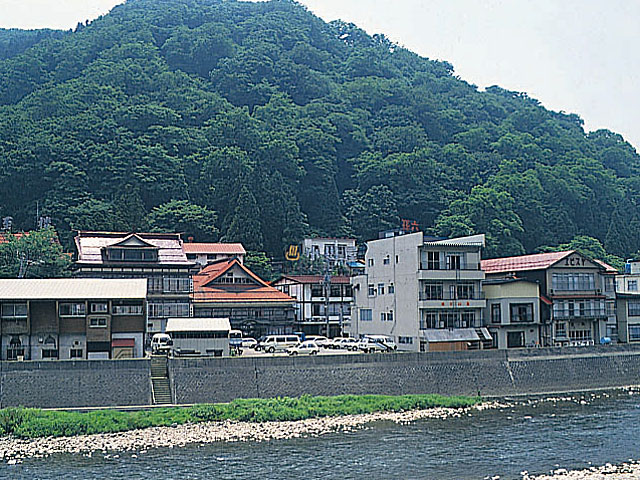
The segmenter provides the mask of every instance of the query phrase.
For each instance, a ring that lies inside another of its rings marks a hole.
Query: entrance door
[[[517,348],[524,347],[524,331],[518,331],[514,332],[507,332],[507,348]]]

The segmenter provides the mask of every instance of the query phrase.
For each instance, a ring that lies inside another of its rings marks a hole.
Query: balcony
[[[435,271],[480,271],[481,267],[480,263],[467,262],[463,262],[458,268],[446,268],[446,264],[440,263],[437,265],[431,265],[427,262],[421,262],[420,266],[420,270]]]
[[[586,320],[597,319],[606,319],[607,315],[606,309],[602,308],[603,309],[598,308],[594,309],[577,309],[574,311],[553,311],[553,318],[557,320],[578,320],[582,319]]]
[[[435,298],[431,295],[428,295],[424,292],[420,292],[419,297],[419,308],[486,308],[486,300],[483,292],[479,292],[469,296],[471,298],[462,298],[459,296],[448,294],[444,294],[439,298]]]
[[[420,269],[418,272],[418,280],[448,280],[452,281],[469,280],[483,280],[485,277],[485,272],[474,266],[474,268],[464,268],[452,270],[453,269]]]

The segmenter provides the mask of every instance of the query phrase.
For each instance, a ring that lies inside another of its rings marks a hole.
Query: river
[[[568,396],[556,401],[534,399],[518,400],[508,408],[480,411],[458,418],[420,420],[406,425],[389,422],[374,423],[354,432],[325,434],[319,437],[252,443],[220,443],[188,446],[183,448],[150,450],[145,453],[96,453],[90,457],[79,455],[57,455],[44,459],[26,459],[19,465],[0,465],[0,478],[23,479],[139,479],[156,478],[179,479],[329,479],[389,479],[393,478],[422,479],[480,479],[498,476],[502,479],[520,479],[523,469],[539,475],[561,467],[571,470],[640,458],[640,395],[625,392],[610,392]]]

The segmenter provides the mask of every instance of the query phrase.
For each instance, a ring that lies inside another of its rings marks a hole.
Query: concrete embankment
[[[168,366],[173,402],[179,404],[225,402],[237,398],[270,398],[280,396],[357,394],[423,394],[505,396],[580,391],[636,385],[640,384],[640,345],[617,345],[555,349],[530,349],[503,351],[444,352],[302,357],[196,358],[170,360]],[[152,397],[149,359],[112,361],[0,362],[0,406],[67,407],[149,405]]]

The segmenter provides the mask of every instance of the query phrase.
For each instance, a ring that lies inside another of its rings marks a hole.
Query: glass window
[[[81,349],[70,349],[70,357],[71,359],[76,358],[83,358],[83,350]]]
[[[471,328],[475,326],[475,312],[464,312],[464,310],[461,314],[461,328]]]
[[[427,269],[432,270],[439,270],[440,268],[440,252],[427,251]]]
[[[378,283],[377,288],[377,294],[380,295],[384,295],[385,288],[384,287],[384,283]]]
[[[460,299],[473,299],[474,297],[474,285],[472,284],[458,284],[457,287],[457,298]]]
[[[394,319],[394,315],[393,310],[389,310],[391,311],[387,312],[387,321],[393,321]]]
[[[90,312],[93,313],[107,313],[108,311],[108,306],[107,302],[101,302],[99,303],[91,303],[90,306]]]
[[[519,303],[517,304],[510,304],[510,317],[511,323],[533,322],[533,303],[525,303],[523,304]]]
[[[587,291],[595,289],[595,279],[593,273],[552,273],[552,289],[562,291]]]
[[[627,283],[627,290],[630,291],[637,291],[638,289],[638,284],[637,280],[628,280]]]
[[[89,326],[92,328],[106,328],[107,326],[107,319],[104,317],[95,317],[97,318],[92,318],[91,317]]]
[[[380,319],[382,322],[386,321],[386,314],[385,312],[381,312],[380,315]]]
[[[370,309],[360,309],[360,321],[372,321],[372,310]]]
[[[640,316],[640,301],[635,300],[637,301],[629,301],[628,306],[628,315],[631,316]]]
[[[640,339],[640,325],[629,325],[628,330],[629,328],[629,341],[639,341]]]
[[[395,292],[395,288],[393,283],[391,283],[388,288],[388,293],[390,294],[394,294]]]
[[[442,283],[425,283],[423,290],[423,300],[443,300],[443,287]]]
[[[438,313],[434,311],[428,311],[423,313],[420,324],[420,329],[438,328]]]
[[[373,284],[369,284],[368,287],[368,296],[375,296],[375,286]]]
[[[339,285],[331,285],[330,288],[330,296],[333,297],[341,297],[341,286]]]
[[[352,290],[352,286],[350,285],[345,285],[345,294],[344,292],[345,297],[351,297],[353,294]]]
[[[27,303],[6,303],[2,305],[2,310],[1,310],[3,318],[27,318]]]
[[[491,322],[494,323],[501,323],[501,305],[499,304],[492,304],[491,307]]]
[[[449,270],[457,270],[461,269],[462,261],[462,256],[461,254],[453,253],[447,253],[446,258],[446,268]]]
[[[318,284],[315,284],[311,286],[311,296],[314,297],[321,297],[325,296],[323,294],[324,290],[322,285]]]
[[[85,303],[59,303],[59,316],[85,316],[86,312],[86,307]]]

